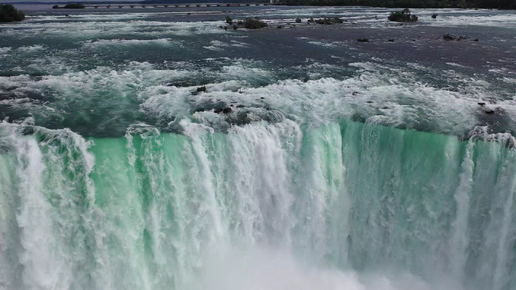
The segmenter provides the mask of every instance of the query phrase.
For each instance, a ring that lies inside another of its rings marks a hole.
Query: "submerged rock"
[[[468,36],[457,36],[459,37],[449,34],[445,34],[444,36],[443,34],[443,39],[447,41],[459,41],[468,39]]]
[[[443,34],[443,39],[447,41],[454,40],[456,39],[456,37],[450,34],[445,34],[444,36]]]
[[[192,95],[196,95],[200,93],[204,93],[207,92],[206,86],[204,86],[197,88],[196,91],[191,92]]]
[[[215,113],[220,114],[222,113],[223,114],[229,114],[233,112],[233,110],[229,107],[225,107],[223,108],[216,108],[212,111]]]
[[[369,42],[369,39],[365,38],[360,38],[356,40],[359,42]]]
[[[340,24],[344,22],[343,20],[337,17],[331,18],[326,18],[326,17],[324,18],[315,20],[316,23],[319,24],[325,25]]]

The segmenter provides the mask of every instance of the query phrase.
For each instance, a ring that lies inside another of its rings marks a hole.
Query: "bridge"
[[[257,6],[266,6],[273,5],[273,0],[271,0],[271,3],[210,3],[199,3],[177,4],[112,4],[114,5],[109,4],[105,5],[106,4],[100,5],[84,5],[85,8],[92,8],[96,9],[103,8],[107,9],[116,8],[122,9],[125,8],[189,8],[222,7],[234,7]]]

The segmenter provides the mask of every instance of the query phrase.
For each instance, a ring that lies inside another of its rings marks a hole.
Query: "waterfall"
[[[0,289],[327,289],[515,289],[514,269],[515,217],[513,206],[516,187],[516,152],[504,145],[508,135],[491,136],[479,133],[464,141],[455,136],[405,130],[365,123],[345,121],[312,127],[285,120],[279,123],[256,122],[243,126],[235,126],[223,133],[198,124],[181,122],[185,134],[164,133],[143,124],[131,126],[125,137],[85,139],[70,130],[52,130],[27,124],[0,123]]]

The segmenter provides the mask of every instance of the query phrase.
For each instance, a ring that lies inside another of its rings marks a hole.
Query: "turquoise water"
[[[272,125],[262,122],[233,128],[226,134],[213,132],[194,123],[185,124],[186,135],[162,134],[152,128],[140,128],[139,134],[130,134],[122,138],[94,138],[85,140],[69,130],[53,131],[38,127],[32,136],[20,136],[20,126],[2,124],[2,145],[8,152],[0,156],[1,173],[3,241],[2,269],[8,289],[128,289],[234,289],[258,287],[271,277],[254,278],[259,268],[292,273],[285,278],[291,288],[305,279],[316,287],[340,289],[353,281],[366,289],[455,289],[460,285],[467,289],[503,289],[511,280],[514,227],[513,195],[516,184],[515,152],[496,143],[483,141],[482,133],[468,141],[459,141],[457,137],[410,131],[352,122],[332,123],[319,128],[303,128],[291,120]],[[278,251],[296,257],[296,264],[319,267],[323,274],[305,277],[313,269],[283,269],[280,263],[290,263],[290,256],[281,258],[277,269],[264,258],[278,259]],[[232,277],[241,263],[249,267],[248,278],[234,285],[224,279]],[[369,272],[372,278],[343,277],[352,271]],[[317,280],[324,274],[335,280],[326,285]],[[222,257],[206,259],[206,251],[216,251]],[[215,284],[202,284],[219,270]],[[410,273],[416,282],[399,278]],[[274,284],[269,289],[284,289]],[[266,253],[250,254],[257,249]],[[13,268],[13,260],[20,263]]]
[[[51,11],[33,11],[25,23],[0,27],[0,108],[0,197],[0,289],[45,289],[246,290],[271,289],[428,290],[432,289],[495,290],[516,289],[515,267],[516,215],[513,196],[516,189],[516,153],[514,149],[514,80],[511,50],[516,14],[510,12],[442,10],[437,23],[426,21],[402,31],[407,39],[396,52],[421,59],[416,62],[394,55],[388,40],[364,49],[344,35],[369,33],[376,38],[392,36],[393,28],[363,15],[387,14],[388,10],[364,8],[327,8],[295,9],[273,8],[266,10],[235,10],[234,15],[262,14],[270,23],[284,23],[297,16],[316,14],[338,14],[358,22],[337,28],[305,27],[230,32],[220,29],[222,13],[168,15],[164,12],[84,12],[68,17]],[[439,58],[425,57],[417,51],[446,45],[434,38],[446,29],[492,37],[492,43],[442,48]],[[471,13],[477,20],[473,28],[464,22]],[[206,85],[207,93],[192,94],[200,85]],[[492,52],[486,61],[480,57],[488,48]],[[229,114],[216,113],[221,108],[232,108]],[[272,43],[290,50],[269,49]],[[418,11],[429,18],[433,11]],[[477,56],[470,59],[456,50]]]

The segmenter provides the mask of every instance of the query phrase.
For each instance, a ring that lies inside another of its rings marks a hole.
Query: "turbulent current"
[[[177,10],[157,9],[61,11],[29,7],[27,22],[0,25],[0,289],[11,290],[172,290],[415,290],[516,290],[516,154],[515,147],[516,119],[516,16],[515,12],[444,9],[435,20],[430,17],[436,10],[414,10],[420,17],[419,24],[400,26],[385,21],[390,10],[374,8],[310,8],[254,7]],[[270,27],[257,31],[220,29],[226,14],[236,19],[260,16]],[[337,16],[347,20],[342,24],[324,27],[305,23],[310,17]],[[446,42],[441,38],[444,33],[469,36],[464,41]],[[356,38],[370,37],[370,43],[357,43]]]

